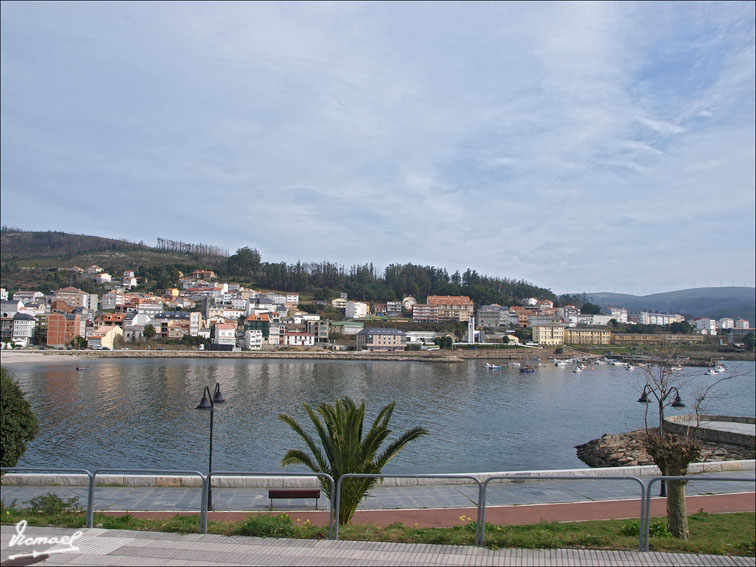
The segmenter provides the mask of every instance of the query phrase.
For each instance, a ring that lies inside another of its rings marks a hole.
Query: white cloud
[[[735,214],[753,203],[754,73],[753,6],[742,4],[640,4],[576,3],[343,3],[113,4],[2,5],[2,222],[82,232],[108,229],[94,220],[108,215],[124,201],[160,203],[142,210],[128,237],[148,241],[158,236],[217,243],[232,250],[245,245],[258,246],[267,260],[328,259],[342,263],[407,261],[531,280],[561,291],[585,288],[620,291],[649,265],[657,266],[647,285],[672,290],[684,263],[709,246],[697,227],[709,214],[735,219],[734,230],[753,234],[753,217]],[[89,210],[26,208],[28,194],[53,204],[48,192],[62,190]],[[754,250],[744,246],[734,264],[752,280]],[[169,206],[176,224],[166,226],[163,209]],[[367,231],[382,235],[379,241],[361,236]]]

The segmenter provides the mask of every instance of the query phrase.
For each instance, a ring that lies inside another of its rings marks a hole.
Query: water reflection
[[[453,365],[413,363],[340,361],[149,360],[92,360],[88,370],[76,372],[76,364],[49,366],[18,365],[12,369],[39,417],[41,429],[20,464],[31,466],[207,469],[209,413],[195,410],[204,388],[219,383],[227,403],[217,408],[214,421],[214,463],[216,469],[277,470],[286,449],[303,446],[298,437],[277,418],[282,413],[292,414],[303,424],[310,422],[301,404],[331,403],[344,395],[367,400],[367,417],[371,422],[379,408],[396,399],[392,428],[396,433],[417,425],[425,426],[431,434],[410,445],[385,470],[408,472],[456,472],[585,467],[575,456],[574,446],[607,433],[618,433],[643,426],[643,407],[636,403],[643,381],[641,370],[630,373],[619,367],[608,366],[576,374],[565,368],[542,366],[536,374],[524,374],[512,367],[490,372],[479,361]],[[708,413],[754,416],[754,363],[729,363],[730,371],[748,375],[720,384]],[[712,381],[698,369],[686,369],[687,382],[680,390],[688,404],[696,388]]]

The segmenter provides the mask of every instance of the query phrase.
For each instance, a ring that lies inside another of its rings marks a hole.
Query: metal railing
[[[213,476],[282,477],[311,477],[328,479],[331,489],[330,507],[329,514],[329,539],[338,539],[341,487],[344,480],[352,478],[413,478],[417,479],[426,478],[457,480],[470,480],[478,485],[477,520],[475,535],[475,544],[482,546],[485,542],[485,530],[486,502],[488,485],[493,481],[542,481],[631,480],[640,484],[641,490],[641,502],[639,538],[639,551],[649,551],[651,493],[654,483],[669,480],[719,482],[756,482],[756,478],[689,476],[654,476],[645,484],[640,478],[633,476],[576,476],[518,475],[520,474],[491,476],[482,483],[476,476],[451,474],[343,474],[336,483],[330,475],[323,473],[299,473],[228,471],[213,472],[206,476],[199,471],[183,470],[132,469],[102,468],[95,470],[35,467],[1,467],[0,472],[5,473],[18,473],[27,472],[82,475],[87,477],[87,508],[86,527],[93,527],[95,485],[97,476],[105,472],[128,475],[195,475],[200,478],[202,491],[200,510],[200,533],[207,533],[207,494]]]
[[[66,469],[54,468],[32,467],[0,467],[0,472],[4,473],[9,472],[13,473],[22,472],[52,473],[55,474],[75,474],[87,476],[88,496],[87,522],[86,527],[91,529],[92,525],[90,520],[89,507],[89,503],[91,499],[92,473],[86,469]]]
[[[90,476],[87,509],[87,528],[93,527],[94,502],[94,493],[96,476],[101,473],[105,472],[110,473],[134,475],[146,474],[163,475],[196,475],[200,477],[202,484],[202,491],[200,511],[200,529],[201,533],[207,533],[207,501],[208,479],[204,474],[198,471],[184,470],[169,470],[100,468],[95,470]]]
[[[497,481],[504,480],[511,481],[536,480],[540,481],[547,480],[565,480],[569,481],[588,480],[632,480],[640,483],[641,501],[640,519],[644,517],[645,505],[644,495],[645,491],[645,486],[642,480],[637,477],[631,476],[561,476],[539,475],[527,475],[507,476],[506,475],[488,477],[483,484],[482,495],[480,502],[479,520],[480,536],[478,545],[484,545],[485,533],[486,494],[488,485],[491,481]],[[641,522],[641,529],[639,529],[639,550],[642,550],[643,542],[643,531]]]
[[[654,483],[658,482],[671,480],[698,481],[718,482],[719,481],[729,482],[740,481],[738,482],[748,481],[756,483],[756,478],[747,479],[734,477],[721,477],[713,478],[709,477],[683,476],[657,476],[650,479],[646,487],[644,498],[646,502],[645,507],[645,516],[641,518],[640,522],[642,539],[641,542],[641,551],[649,551],[650,517],[651,490]]]
[[[341,475],[336,485],[335,511],[335,515],[337,519],[334,539],[338,540],[338,536],[340,504],[341,485],[344,479],[355,478],[374,478],[378,479],[385,478],[437,478],[473,480],[478,486],[477,519],[475,541],[477,545],[479,541],[481,526],[481,501],[483,488],[480,481],[477,477],[470,475],[442,474],[367,474],[350,473]]]
[[[333,495],[335,487],[334,479],[329,475],[325,473],[287,473],[275,472],[277,473],[261,472],[233,471],[213,471],[208,476],[208,487],[212,481],[212,478],[216,476],[235,476],[258,477],[305,477],[324,478],[328,480],[331,489],[329,494]],[[330,498],[329,517],[329,533],[328,538],[333,540],[334,511],[333,498]]]

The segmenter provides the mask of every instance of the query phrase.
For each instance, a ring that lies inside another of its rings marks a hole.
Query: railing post
[[[88,486],[87,509],[87,513],[86,528],[93,528],[93,516],[94,512],[93,507],[93,503],[95,484],[95,476],[91,472],[88,476]]]
[[[340,497],[341,487],[342,481],[344,477],[350,475],[341,475],[336,483],[335,506],[334,514],[335,518],[334,536],[334,540],[338,541],[339,529],[340,521],[339,523],[340,515]]]

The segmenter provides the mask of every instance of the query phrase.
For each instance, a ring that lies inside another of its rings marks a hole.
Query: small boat
[[[563,367],[568,365],[569,363],[569,361],[565,360],[554,359],[554,365],[557,367]]]
[[[670,366],[670,371],[677,372],[677,371],[681,371],[683,370],[682,366],[672,366],[671,368]]]
[[[632,371],[634,368],[634,366],[628,363],[625,365],[625,369],[628,371]]]
[[[573,370],[573,373],[578,373],[582,372],[585,368],[582,364],[578,364]]]
[[[495,365],[488,363],[487,362],[484,366],[484,368],[493,370],[494,369],[500,369],[503,367],[500,365]]]
[[[76,370],[79,371],[89,370],[89,367],[87,366],[78,366],[77,365]]]
[[[536,370],[533,366],[527,365],[520,367],[520,372],[527,373],[534,373]]]

